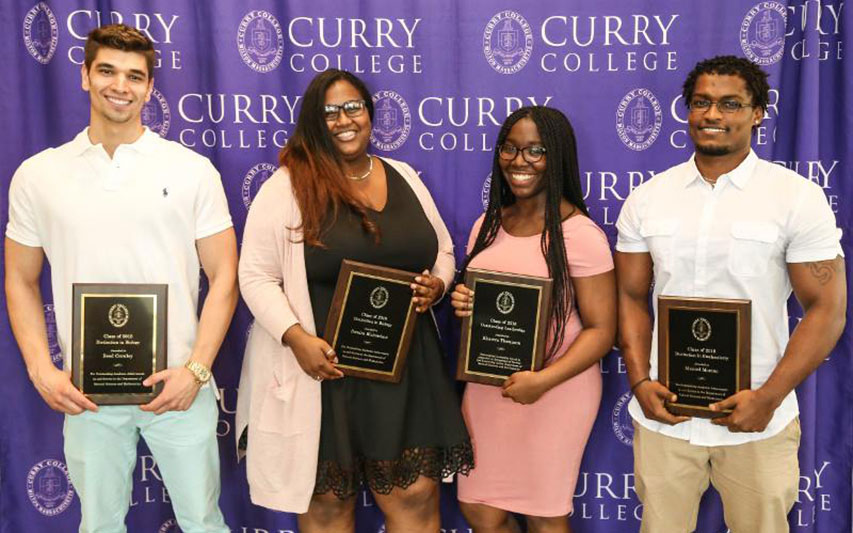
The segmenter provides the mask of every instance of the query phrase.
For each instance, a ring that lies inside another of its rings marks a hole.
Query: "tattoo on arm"
[[[812,276],[816,279],[821,286],[824,286],[832,280],[838,267],[838,261],[834,259],[832,260],[806,263]]]

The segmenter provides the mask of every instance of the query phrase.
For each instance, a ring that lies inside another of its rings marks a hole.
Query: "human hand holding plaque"
[[[660,323],[658,330],[658,362],[659,382],[676,396],[676,401],[666,400],[667,408],[671,414],[714,418],[724,416],[731,412],[729,398],[750,389],[751,304],[749,300],[666,296],[659,296],[658,301],[658,316]],[[710,409],[712,404],[727,406],[719,409]]]
[[[426,305],[413,296],[412,284],[416,277],[426,278],[427,275],[379,266],[344,260],[341,266],[333,299],[325,326],[324,339],[333,350],[338,359],[336,367],[348,376],[398,383],[401,379],[416,319],[415,307]]]
[[[168,289],[166,284],[74,283],[72,289],[72,342],[71,357],[72,383],[94,403],[103,405],[144,404],[152,401],[163,388],[162,383],[144,384],[146,378],[166,368]]]
[[[503,386],[507,378],[517,373],[538,371],[542,366],[546,341],[548,319],[550,315],[550,294],[552,279],[470,268],[466,272],[465,285],[457,285],[450,297],[456,316],[463,318],[456,379],[498,386]],[[518,397],[528,404],[535,395],[527,382],[519,391]],[[523,382],[531,381],[522,377]]]

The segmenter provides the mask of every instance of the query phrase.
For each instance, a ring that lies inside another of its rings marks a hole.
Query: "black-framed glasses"
[[[345,112],[348,117],[354,118],[362,114],[366,107],[366,102],[363,100],[351,100],[339,105],[333,104],[328,104],[324,105],[324,116],[326,121],[332,122],[338,119],[341,109]]]
[[[504,143],[498,147],[498,153],[500,158],[509,161],[514,160],[519,152],[521,152],[523,159],[529,163],[535,163],[541,160],[546,155],[546,147],[539,145],[533,145],[525,147],[521,149],[509,143]]]
[[[731,114],[739,112],[741,109],[755,106],[752,104],[745,104],[733,99],[725,99],[716,101],[700,98],[695,98],[689,102],[689,108],[691,112],[702,113],[707,112],[714,104],[720,113]]]

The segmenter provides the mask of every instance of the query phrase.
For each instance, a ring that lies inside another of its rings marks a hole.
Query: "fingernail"
[[[417,283],[421,283],[423,282],[423,278],[419,276],[415,278],[415,280]]]

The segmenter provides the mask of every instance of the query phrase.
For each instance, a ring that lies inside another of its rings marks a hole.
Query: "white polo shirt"
[[[71,340],[72,283],[168,283],[168,367],[182,366],[190,355],[196,336],[200,265],[195,241],[233,226],[219,174],[207,159],[177,143],[163,139],[147,129],[135,143],[118,146],[111,160],[101,144],[92,145],[86,129],[65,145],[43,151],[23,162],[13,177],[9,193],[9,219],[5,236],[23,245],[43,248],[49,264],[59,344],[67,367]]]
[[[840,231],[823,192],[818,185],[783,167],[760,159],[752,152],[734,171],[719,177],[714,188],[701,177],[693,158],[656,176],[633,191],[624,204],[617,222],[618,238],[616,249],[621,252],[650,252],[654,265],[653,311],[657,319],[657,299],[658,295],[749,299],[752,303],[751,389],[755,389],[764,384],[783,355],[789,338],[787,301],[793,291],[785,264],[829,260],[843,254],[840,244]],[[780,432],[798,413],[796,394],[792,391],[783,401],[765,430],[759,433],[732,433],[725,427],[712,425],[708,419],[698,418],[673,426],[646,419],[636,398],[629,403],[629,412],[636,421],[648,429],[705,446],[738,444],[768,438]],[[652,338],[650,378],[657,379],[657,323],[656,319]]]

